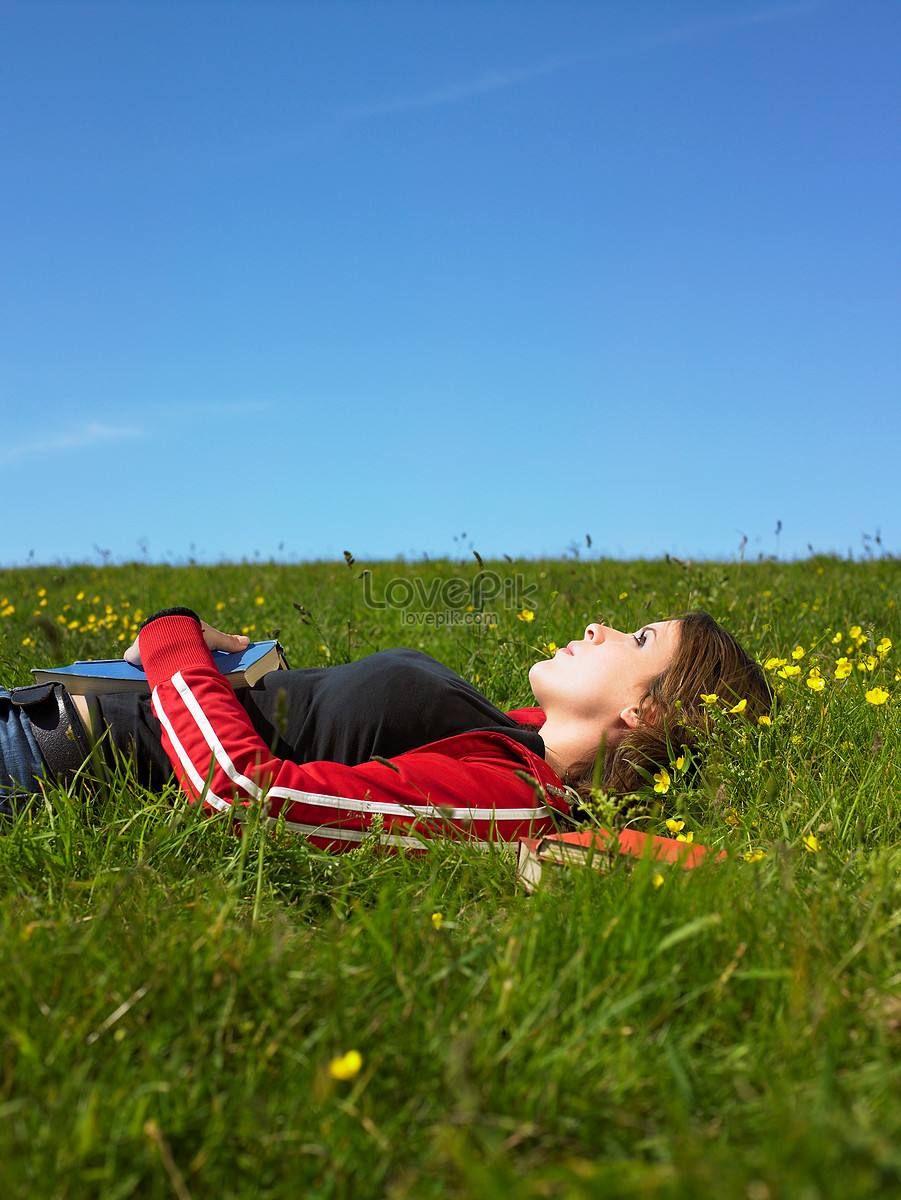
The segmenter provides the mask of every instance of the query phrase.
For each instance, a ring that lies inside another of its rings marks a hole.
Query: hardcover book
[[[517,863],[518,874],[529,892],[538,886],[544,869],[590,866],[602,873],[617,854],[641,859],[646,856],[653,860],[674,864],[686,869],[695,867],[712,852],[703,846],[648,834],[629,829],[616,832],[597,829],[549,835],[535,839],[520,839]],[[716,855],[717,860],[725,857],[725,851]]]
[[[36,683],[59,682],[71,693],[150,692],[145,672],[122,659],[105,660],[79,661],[71,665],[51,668],[32,668]],[[213,660],[220,672],[233,687],[253,686],[262,676],[273,670],[286,669],[288,665],[281,645],[276,641],[262,641],[249,644],[243,651],[231,652],[215,650],[211,652]]]

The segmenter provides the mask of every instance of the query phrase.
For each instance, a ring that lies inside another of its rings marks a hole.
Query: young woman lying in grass
[[[235,693],[213,665],[208,649],[242,649],[248,638],[214,630],[189,609],[167,609],[148,620],[125,658],[143,665],[153,690],[152,699],[130,694],[69,698],[59,689],[29,709],[17,705],[15,692],[0,702],[4,713],[6,774],[35,792],[40,774],[57,778],[87,753],[87,729],[108,755],[131,754],[141,783],[162,787],[173,769],[187,795],[215,811],[256,803],[322,848],[337,850],[357,843],[377,826],[386,845],[416,846],[423,836],[449,832],[486,842],[542,833],[570,811],[567,788],[586,794],[593,785],[596,761],[602,752],[601,785],[609,792],[623,794],[644,786],[649,776],[698,743],[709,710],[701,696],[715,693],[751,717],[769,709],[772,697],[762,671],[709,615],[698,612],[626,633],[598,624],[530,669],[530,682],[538,707],[503,714],[470,684],[433,659],[415,650],[387,650],[346,665],[271,673],[253,688]],[[53,761],[59,745],[45,736],[56,711],[72,716],[69,762]],[[44,756],[33,759],[28,779],[21,768],[21,740],[45,744]]]

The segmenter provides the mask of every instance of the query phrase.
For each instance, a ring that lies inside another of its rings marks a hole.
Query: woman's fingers
[[[218,630],[201,620],[201,626],[206,644],[212,650],[236,651],[244,649],[248,646],[250,639],[245,635],[228,634]]]
[[[228,634],[218,630],[201,620],[201,627],[206,645],[212,650],[221,650],[233,652],[245,649],[249,644],[250,639],[245,635]],[[136,667],[142,667],[139,646],[139,638],[136,637],[133,643],[124,651],[123,658]]]

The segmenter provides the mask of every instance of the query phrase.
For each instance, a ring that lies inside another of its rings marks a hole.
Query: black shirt
[[[502,732],[543,757],[544,745],[539,733],[521,727],[453,671],[420,651],[400,648],[382,651],[351,663],[328,667],[270,672],[252,688],[235,692],[259,735],[278,757],[296,762],[331,761],[353,766],[377,757],[390,758],[449,736],[476,730]],[[171,778],[171,766],[160,740],[160,727],[151,710],[149,696],[119,693],[90,697],[96,714],[109,732],[104,740],[112,760],[115,752],[133,757],[139,783],[157,791]]]

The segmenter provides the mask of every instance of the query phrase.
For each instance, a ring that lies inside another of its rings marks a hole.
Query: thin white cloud
[[[82,450],[113,441],[144,437],[144,430],[131,427],[119,427],[102,424],[96,421],[90,421],[81,426],[60,432],[52,436],[14,445],[8,445],[0,449],[0,464],[5,465],[25,459],[56,454],[74,450]]]
[[[163,431],[170,432],[172,423],[182,426],[191,426],[203,421],[212,421],[262,413],[272,408],[272,402],[261,400],[242,401],[212,401],[164,404],[140,408],[143,427],[115,425],[98,420],[91,420],[45,437],[39,437],[0,447],[0,466],[7,466],[31,459],[85,450],[118,441],[151,438]]]
[[[395,98],[355,107],[344,112],[348,118],[362,119],[400,112],[411,111],[448,104],[480,94],[499,90],[518,85],[540,77],[552,74],[568,67],[591,61],[595,55],[581,54],[564,58],[555,58],[529,67],[487,71],[475,79],[449,85],[415,96]]]
[[[685,44],[729,29],[795,18],[818,8],[821,0],[795,0],[791,2],[772,5],[748,12],[717,15],[710,20],[684,25],[645,31],[620,39],[605,47],[568,56],[556,57],[522,68],[492,69],[475,78],[454,83],[415,95],[386,99],[344,109],[341,115],[348,120],[353,121],[447,105],[479,95],[521,85],[575,66],[604,61],[667,44]]]

